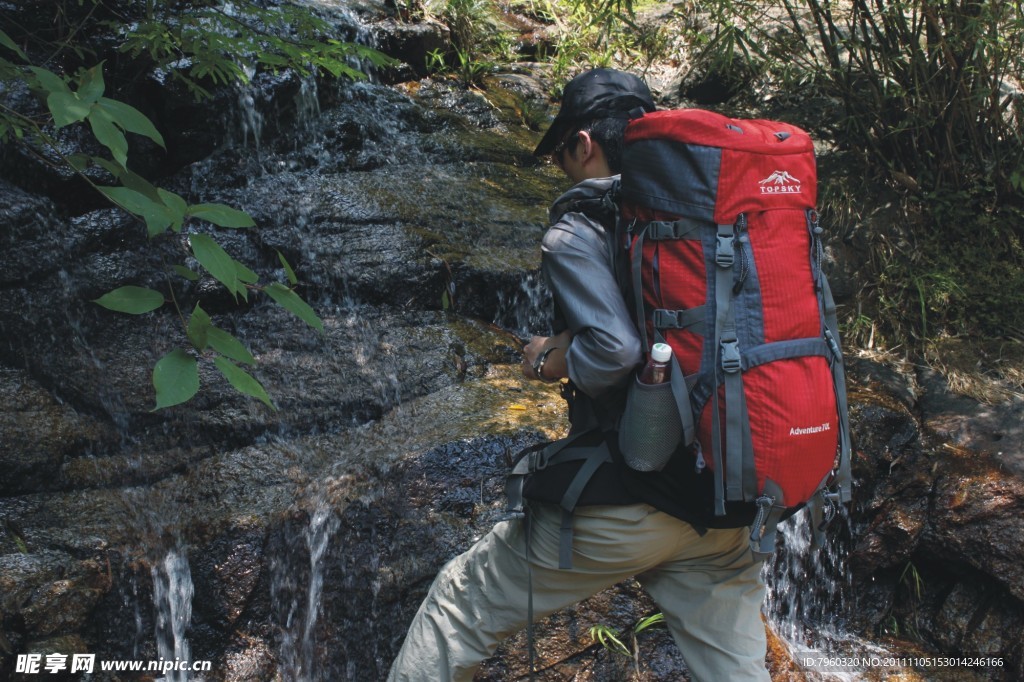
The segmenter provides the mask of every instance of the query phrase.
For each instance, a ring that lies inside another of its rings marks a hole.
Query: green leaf
[[[256,224],[247,213],[222,204],[200,204],[189,207],[189,215],[196,218],[210,222],[221,227],[232,228],[251,227]]]
[[[88,154],[71,154],[66,157],[69,164],[78,172],[82,172],[88,168],[92,159]]]
[[[95,158],[96,163],[106,169],[118,179],[122,185],[143,195],[158,204],[170,205],[162,197],[159,189],[144,178],[122,166],[117,162],[100,158]]]
[[[205,350],[209,345],[209,333],[213,327],[210,316],[197,304],[189,320],[187,328],[187,336],[195,348],[200,351]]]
[[[235,337],[229,333],[217,327],[212,327],[209,331],[208,335],[209,345],[223,355],[240,362],[250,365],[255,365],[256,361],[254,357],[248,349]]]
[[[180,232],[184,222],[188,209],[188,204],[184,199],[175,193],[159,188],[158,187],[157,193],[162,202],[168,209],[172,218],[171,229],[175,232]]]
[[[256,283],[259,279],[259,275],[243,264],[243,263],[235,261],[237,276],[240,281],[250,284]]]
[[[598,625],[590,628],[589,635],[596,641],[610,651],[614,651],[628,656],[630,653],[629,648],[619,639],[620,632],[606,625]]]
[[[99,142],[108,148],[116,161],[123,166],[127,165],[128,142],[124,135],[105,111],[97,106],[92,106],[89,111],[88,120],[94,134]]]
[[[105,85],[102,72],[102,63],[83,72],[77,94],[78,98],[85,104],[90,105],[96,102],[101,98],[105,89]]]
[[[49,94],[47,98],[47,105],[54,119],[54,123],[58,129],[84,120],[90,113],[91,108],[89,104],[81,102],[75,94],[69,91],[56,91]]]
[[[172,268],[175,273],[188,280],[194,282],[198,281],[200,278],[199,274],[184,266],[180,265],[174,265]]]
[[[160,292],[147,288],[129,285],[113,290],[93,301],[101,306],[114,311],[132,314],[142,314],[150,312],[158,308],[164,304],[165,298]]]
[[[13,51],[24,60],[28,62],[28,58],[26,55],[14,41],[10,38],[8,34],[1,30],[0,31],[0,45],[1,45]]]
[[[125,103],[108,98],[100,98],[96,104],[112,121],[125,131],[144,136],[166,149],[164,139],[149,118],[137,109]]]
[[[98,189],[119,206],[130,212],[143,218],[147,225],[147,232],[151,238],[165,231],[172,223],[174,219],[170,209],[165,205],[156,201],[137,191],[126,187],[111,187],[99,186]]]
[[[236,298],[239,293],[244,293],[244,285],[239,281],[236,261],[219,246],[211,237],[201,234],[193,234],[189,237],[193,253],[202,266],[215,278],[223,284]]]
[[[92,157],[94,162],[106,170],[112,175],[119,180],[121,180],[122,176],[128,172],[126,168],[120,164],[110,160],[99,157]]]
[[[648,628],[664,623],[664,612],[659,612],[643,619],[636,624],[634,628],[634,632],[639,634]]]
[[[260,382],[226,358],[218,356],[214,361],[215,366],[227,379],[235,389],[244,394],[257,398],[272,409],[276,409]]]
[[[28,68],[36,77],[41,87],[49,93],[64,93],[70,95],[74,94],[70,90],[65,81],[59,76],[45,69],[38,67],[32,66]]]
[[[153,371],[153,384],[156,391],[156,404],[154,411],[188,401],[198,392],[199,386],[198,366],[195,358],[179,348],[172,351],[155,364]]]
[[[275,282],[266,287],[264,291],[281,306],[298,317],[312,327],[322,332],[324,328],[322,321],[312,308],[300,297],[294,291],[283,285]]]
[[[98,189],[103,193],[112,201],[131,213],[144,216],[147,211],[155,210],[155,202],[151,199],[138,191],[126,187],[98,186]]]
[[[294,271],[282,253],[278,249],[277,254],[286,274],[289,283],[294,286],[299,282]]]

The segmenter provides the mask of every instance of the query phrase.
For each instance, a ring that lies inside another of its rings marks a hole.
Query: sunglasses
[[[551,151],[551,156],[557,163],[561,163],[561,154],[571,142],[575,144],[578,139],[579,133],[584,132],[589,132],[584,129],[580,129],[572,132],[560,141]]]
[[[573,139],[578,133],[575,133],[566,137],[553,148],[551,154],[554,156],[560,156],[565,149],[569,141]]]

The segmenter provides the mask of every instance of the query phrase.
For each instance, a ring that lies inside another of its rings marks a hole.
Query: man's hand
[[[565,355],[572,337],[569,331],[564,331],[553,337],[533,336],[528,344],[523,349],[523,356],[522,371],[525,378],[532,380],[539,380],[549,382],[568,377]],[[542,356],[544,357],[540,377],[535,370],[535,365]]]

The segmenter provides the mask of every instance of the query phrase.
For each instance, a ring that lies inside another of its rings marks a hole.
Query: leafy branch
[[[23,63],[18,64],[0,57],[0,80],[21,79],[44,100],[51,119],[42,123],[7,107],[0,108],[0,137],[42,145],[71,167],[82,179],[116,205],[144,221],[150,240],[181,232],[190,221],[204,221],[222,228],[247,228],[256,224],[247,213],[220,203],[190,204],[178,194],[156,186],[128,169],[128,133],[140,135],[164,148],[164,140],[151,121],[134,107],[106,96],[102,64],[80,71],[72,78],[66,78],[46,69],[29,64],[27,56],[8,34],[0,30],[0,45],[15,53]],[[178,347],[161,358],[154,367],[152,379],[156,394],[156,410],[189,401],[199,390],[198,358],[207,358],[236,390],[275,408],[262,384],[241,366],[255,367],[255,357],[236,337],[214,325],[209,315],[197,304],[187,317],[174,294],[174,285],[169,282],[170,298],[151,288],[132,285],[121,286],[96,299],[95,303],[113,311],[137,315],[149,313],[169,303],[177,310],[193,352]],[[196,261],[237,299],[248,301],[249,291],[260,291],[321,333],[324,325],[313,309],[294,291],[298,278],[281,253],[277,253],[290,284],[275,282],[261,284],[258,274],[228,254],[211,235],[189,231],[187,242]],[[110,152],[111,159],[87,154],[64,155],[56,141],[43,129],[49,123],[57,130],[77,124],[87,124],[98,142]],[[94,166],[105,170],[122,184],[111,186],[99,185],[84,172]],[[198,280],[200,275],[182,264],[175,264],[170,271],[190,281]]]
[[[123,40],[118,50],[134,58],[148,56],[158,67],[167,69],[171,77],[181,82],[197,97],[204,98],[211,94],[205,84],[248,83],[255,72],[264,70],[276,73],[289,68],[301,76],[324,72],[336,78],[363,79],[366,75],[349,63],[355,60],[366,62],[375,68],[393,65],[395,60],[367,46],[330,38],[334,27],[308,9],[287,4],[262,7],[252,2],[231,3],[230,11],[218,5],[202,5],[185,12],[177,11],[166,2],[155,2],[142,21],[107,23]]]

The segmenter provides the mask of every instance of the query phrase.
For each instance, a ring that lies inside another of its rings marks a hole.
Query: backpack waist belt
[[[562,516],[560,530],[559,568],[568,569],[572,567],[572,519],[574,510],[587,484],[602,464],[613,461],[607,444],[604,440],[593,446],[572,446],[580,437],[593,431],[585,430],[558,441],[526,450],[515,463],[506,481],[507,514],[509,518],[522,518],[525,514],[523,489],[529,476],[550,466],[575,461],[584,462],[564,493],[559,504]]]

